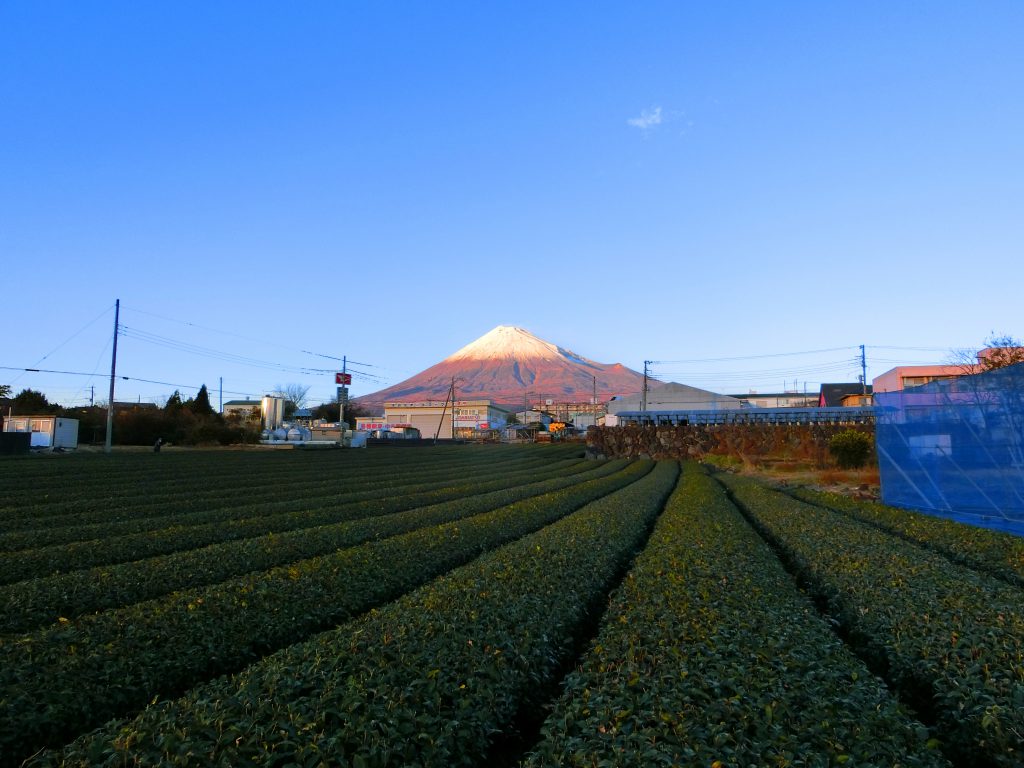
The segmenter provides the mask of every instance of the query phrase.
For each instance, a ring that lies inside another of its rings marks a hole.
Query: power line
[[[297,366],[254,358],[214,349],[174,339],[150,332],[128,327],[121,324],[121,332],[123,336],[155,345],[187,353],[241,365],[288,373],[296,373],[306,375],[319,375],[333,373],[335,369],[314,368],[306,366]],[[381,378],[373,374],[361,371],[354,371],[357,376],[371,380],[377,380]]]
[[[121,375],[117,375],[116,379],[120,380],[138,382],[175,387],[181,389],[193,389],[198,391],[203,385],[198,386],[186,384],[181,384],[157,380]],[[33,368],[21,368],[6,366],[0,366],[0,370],[6,370],[80,376],[94,377],[96,373],[89,373],[74,371]],[[229,394],[246,395],[249,393],[239,391],[223,390]]]
[[[881,358],[875,357],[870,360],[874,363],[881,363],[899,365],[926,365],[930,364],[939,365],[945,364],[940,362],[931,363],[925,362],[926,363],[918,362],[909,362],[904,358]]]
[[[65,346],[106,315],[113,309],[112,305],[106,308],[98,315],[73,334],[44,355],[36,361],[35,365],[39,365],[50,356]],[[20,375],[12,380],[12,384],[20,380]]]
[[[131,311],[176,323],[241,339],[258,343],[265,346],[272,346],[336,361],[342,361],[343,358],[314,351],[303,349],[268,341],[267,339],[252,337],[187,321],[174,318],[144,310],[125,307]],[[381,367],[372,364],[349,360],[347,364],[375,368]],[[313,369],[324,373],[325,369]]]
[[[915,351],[938,352],[949,352],[951,348],[945,347],[907,347],[880,345],[867,345],[867,349],[882,349],[900,351]]]
[[[98,375],[97,372],[106,354],[111,345],[113,340],[112,338],[108,338],[107,341],[97,357],[93,370],[93,376]],[[84,382],[72,398],[77,399],[80,393],[84,396],[84,391],[89,382]]]
[[[218,350],[174,339],[149,332],[121,325],[121,334],[126,337],[152,344],[200,356],[213,358],[221,361],[285,372],[311,374],[330,373],[331,369],[316,369],[304,366],[295,366],[267,361]]]
[[[42,362],[55,352],[62,348],[110,312],[113,307],[107,307],[97,316],[86,324],[60,344],[37,361],[37,365]]]
[[[831,348],[793,352],[772,353],[757,355],[737,356],[718,358],[686,359],[670,360],[657,360],[647,361],[655,364],[678,364],[695,363],[718,362],[730,362],[769,358],[806,355],[847,350],[859,349],[853,346],[844,346]]]
[[[708,370],[698,371],[679,370],[675,369],[657,371],[657,377],[670,376],[684,376],[690,379],[716,379],[773,378],[781,376],[791,377],[836,372],[852,369],[859,366],[859,362],[851,359],[842,361],[814,365],[764,369],[731,371],[712,371]]]

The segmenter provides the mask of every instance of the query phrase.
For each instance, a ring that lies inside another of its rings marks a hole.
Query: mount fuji
[[[541,339],[524,329],[512,326],[499,326],[419,374],[387,388],[358,398],[354,401],[366,408],[380,410],[385,402],[415,402],[446,399],[454,377],[457,400],[487,399],[497,404],[518,407],[550,399],[556,402],[590,402],[596,388],[598,400],[606,400],[613,396],[640,392],[643,385],[643,375],[620,364],[606,364],[592,361],[554,344]]]

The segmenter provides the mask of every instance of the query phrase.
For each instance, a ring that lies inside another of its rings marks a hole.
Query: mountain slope
[[[445,400],[454,376],[457,399],[488,399],[499,404],[518,407],[551,399],[557,402],[589,402],[596,386],[598,399],[605,400],[614,395],[640,392],[644,376],[620,364],[603,364],[584,358],[564,348],[543,340],[521,328],[510,326],[499,326],[417,375],[383,390],[358,398],[356,402],[365,407],[380,409],[384,402],[399,401]]]

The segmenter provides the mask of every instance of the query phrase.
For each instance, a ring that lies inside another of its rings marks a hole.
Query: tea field
[[[212,451],[8,458],[0,466],[0,766],[392,766],[1019,766],[1024,764],[1024,539],[873,504],[804,491],[782,493],[748,478],[675,462],[584,460],[579,445],[467,446],[349,451]]]

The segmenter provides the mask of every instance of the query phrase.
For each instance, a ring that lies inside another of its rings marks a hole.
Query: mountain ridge
[[[541,339],[523,328],[503,325],[495,328],[427,369],[395,385],[355,399],[356,404],[380,411],[385,402],[416,402],[445,399],[455,378],[456,399],[487,399],[499,405],[518,407],[551,399],[557,402],[590,402],[596,389],[598,400],[606,400],[613,396],[639,392],[643,384],[643,375],[619,363],[605,364],[588,359],[566,348]]]

